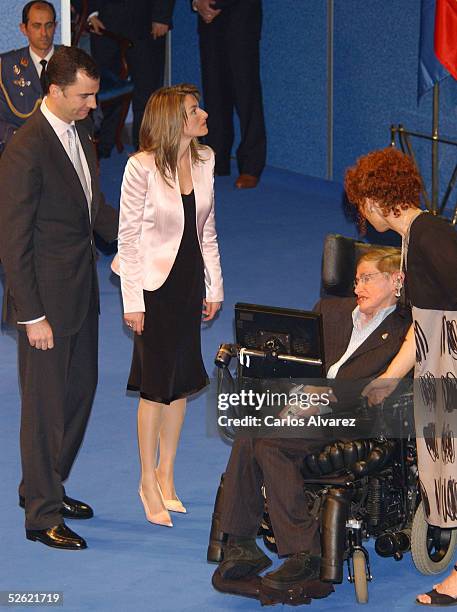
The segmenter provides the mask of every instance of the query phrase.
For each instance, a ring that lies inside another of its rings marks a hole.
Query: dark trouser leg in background
[[[252,6],[249,17],[240,22],[235,11],[231,16],[230,29],[231,33],[226,48],[230,69],[235,107],[240,123],[240,143],[237,150],[238,173],[259,177],[264,169],[266,158],[266,133],[264,117],[260,76],[260,64],[259,53],[261,26],[261,9]]]
[[[134,46],[127,51],[127,59],[129,71],[134,85],[132,104],[133,115],[132,138],[134,146],[137,150],[139,141],[139,131],[146,104],[151,94],[158,89],[163,86],[165,61],[165,37],[161,37],[155,40],[151,37],[134,41]]]
[[[230,158],[234,137],[233,117],[234,109],[232,76],[227,52],[225,27],[226,19],[222,12],[211,24],[206,24],[199,18],[199,37],[202,81],[203,87],[203,105],[208,114],[207,124],[208,132],[205,141],[214,150],[216,158],[215,165],[215,172],[219,175],[230,175]]]
[[[115,76],[119,75],[120,71],[120,57],[119,46],[117,42],[105,37],[93,34],[91,37],[91,52],[99,68],[102,78],[102,87],[105,74],[111,73]],[[98,141],[98,152],[101,157],[108,157],[114,147],[116,132],[122,108],[120,101],[116,101],[103,108],[103,120],[99,130]]]

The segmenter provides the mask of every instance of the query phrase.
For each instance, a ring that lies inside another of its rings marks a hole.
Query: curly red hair
[[[392,211],[395,217],[400,215],[402,210],[420,206],[420,193],[422,186],[422,180],[414,162],[410,157],[393,147],[389,147],[384,149],[371,152],[359,158],[354,166],[346,170],[344,185],[348,200],[356,207],[360,217],[364,220],[364,209],[366,198],[373,199],[387,217]]]

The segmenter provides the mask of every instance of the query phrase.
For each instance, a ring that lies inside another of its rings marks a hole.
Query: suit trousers
[[[134,147],[138,148],[140,127],[146,104],[150,96],[154,91],[163,86],[165,61],[166,37],[161,37],[155,40],[150,36],[146,38],[132,40],[133,46],[127,50],[126,57],[128,68],[134,87],[132,97],[132,105],[133,117],[132,136]],[[120,68],[120,58],[119,45],[114,41],[104,36],[91,35],[91,50],[101,72],[103,85],[103,74],[108,71],[118,75]],[[101,127],[99,149],[107,153],[114,147],[117,126],[120,116],[121,104],[110,105]],[[119,15],[116,14],[116,20],[111,13],[105,24],[108,29],[122,35],[122,7],[119,7]],[[116,9],[116,5],[112,5],[112,9]]]
[[[25,497],[25,525],[27,529],[46,529],[62,522],[62,517],[60,512],[64,490],[62,484],[67,478],[82,442],[96,389],[98,373],[98,313],[97,300],[94,291],[86,317],[79,331],[75,335],[54,338],[54,348],[50,350],[38,350],[30,346],[26,332],[21,330],[18,334],[19,368],[22,402],[21,427],[20,437],[23,478],[19,488],[19,494]]]
[[[230,173],[230,156],[234,138],[233,114],[235,109],[240,121],[240,142],[237,152],[238,171],[260,177],[265,165],[266,155],[266,138],[260,74],[259,48],[261,28],[261,4],[259,0],[243,0],[232,7],[228,7],[208,25],[200,18],[198,24],[204,105],[208,113],[208,135],[205,142],[215,150],[216,158],[215,172],[221,175]]]
[[[321,448],[322,442],[297,439],[263,439],[239,438],[234,443],[225,475],[221,519],[221,530],[230,535],[242,537],[256,537],[264,510],[263,483],[265,487],[268,510],[279,554],[281,556],[307,551],[314,555],[320,555],[319,519],[313,516],[308,510],[300,467],[306,454]]]

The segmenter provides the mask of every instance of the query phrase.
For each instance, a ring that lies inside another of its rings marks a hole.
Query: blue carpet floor
[[[109,271],[110,256],[101,255],[99,262],[102,313],[100,321],[100,374],[98,390],[84,445],[67,486],[68,494],[91,502],[97,514],[93,520],[70,524],[88,541],[89,549],[81,552],[56,551],[24,539],[22,511],[17,507],[17,485],[20,475],[18,439],[19,425],[19,402],[16,368],[16,347],[14,335],[0,335],[1,467],[2,493],[0,497],[1,570],[0,590],[64,591],[64,610],[178,611],[254,610],[260,608],[256,601],[218,594],[209,583],[214,567],[206,564],[206,550],[214,496],[230,450],[218,437],[208,436],[206,423],[207,393],[190,401],[177,461],[176,487],[189,512],[187,516],[173,515],[175,528],[167,529],[147,524],[137,493],[139,473],[136,440],[136,398],[126,396],[125,387],[131,352],[131,340],[121,323],[121,306],[118,284]],[[355,237],[356,229],[343,213],[341,185],[267,168],[258,189],[244,192],[235,191],[232,177],[216,178],[217,219],[226,291],[225,305],[218,319],[202,331],[204,357],[208,372],[213,373],[213,358],[220,341],[232,341],[233,304],[238,301],[311,309],[319,294],[321,248],[324,235],[334,231]],[[418,575],[408,554],[402,562],[378,558],[369,543],[374,580],[370,586],[369,610],[414,610],[414,594],[431,586],[433,579]],[[116,206],[126,155],[117,155],[101,164],[102,185],[108,200]],[[356,609],[353,587],[344,582],[330,598],[311,603],[315,610]]]

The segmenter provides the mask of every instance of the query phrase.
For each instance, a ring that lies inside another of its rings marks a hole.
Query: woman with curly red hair
[[[453,449],[457,448],[457,408],[452,401],[457,395],[457,235],[455,229],[443,219],[423,212],[420,207],[421,178],[412,159],[393,147],[372,152],[362,157],[346,172],[345,187],[348,199],[356,207],[362,227],[367,220],[378,232],[392,230],[400,234],[402,241],[401,269],[406,273],[405,287],[407,300],[412,304],[413,323],[402,347],[385,372],[364,390],[372,403],[379,403],[394,390],[398,382],[414,366],[415,372],[414,410],[421,495],[426,520],[429,524],[445,528],[457,528],[457,460]],[[444,606],[457,604],[457,565],[450,575],[432,590],[416,598],[418,604]]]

